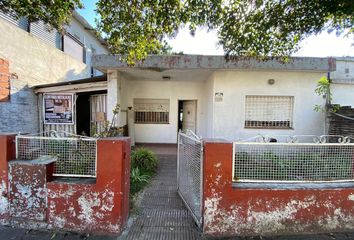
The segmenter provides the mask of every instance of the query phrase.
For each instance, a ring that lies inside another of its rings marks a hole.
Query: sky
[[[352,36],[351,38],[340,36],[342,37],[337,37],[335,33],[330,33],[324,32],[315,36],[310,36],[301,43],[301,49],[293,56],[308,56],[317,57],[340,56],[354,56],[354,40]],[[180,29],[176,38],[167,40],[172,47],[172,51],[177,52],[182,52],[185,54],[217,55],[222,55],[223,51],[222,47],[217,45],[218,39],[215,31],[208,32],[204,29],[198,29],[194,37],[190,35],[189,31],[185,29]],[[96,1],[92,0],[82,0],[85,8],[78,11],[92,26],[95,26],[95,20],[96,15],[94,11]]]

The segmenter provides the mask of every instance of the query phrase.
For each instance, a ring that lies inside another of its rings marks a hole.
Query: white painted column
[[[113,115],[113,111],[114,109],[117,104],[121,104],[121,81],[119,73],[115,70],[110,70],[108,71],[107,72],[107,120],[111,122],[112,120]],[[115,126],[119,127],[118,125],[120,122],[120,112],[116,117]]]

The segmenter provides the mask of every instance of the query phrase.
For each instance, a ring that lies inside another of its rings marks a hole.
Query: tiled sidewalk
[[[159,165],[157,173],[146,190],[145,190],[143,198],[138,210],[138,215],[131,228],[128,232],[127,239],[154,239],[158,240],[181,239],[199,239],[199,232],[189,212],[184,205],[177,193],[177,182],[176,184],[177,175],[176,171],[177,167],[176,155],[159,155]]]

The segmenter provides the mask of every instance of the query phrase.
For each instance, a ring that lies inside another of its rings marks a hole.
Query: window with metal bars
[[[140,124],[168,124],[169,122],[169,100],[167,99],[134,99],[134,113],[135,111],[134,117],[135,123]]]
[[[293,114],[294,96],[260,96],[250,95],[246,96],[245,117],[245,128],[262,128],[289,129],[293,127]]]

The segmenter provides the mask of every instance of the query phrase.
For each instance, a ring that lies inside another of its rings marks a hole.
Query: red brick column
[[[10,79],[9,66],[9,62],[5,60],[0,58],[0,102],[4,102],[9,100],[10,98]]]
[[[124,226],[127,220],[129,211],[129,202],[130,180],[130,138],[107,138],[101,139],[97,142],[97,178],[96,187],[102,191],[106,191],[108,189],[115,193],[114,202],[114,206],[109,217],[108,215],[106,221]],[[119,220],[118,224],[116,221]]]
[[[14,159],[15,159],[15,134],[0,134],[0,220],[3,222],[8,218],[9,214],[8,209],[9,211],[8,200],[9,196],[8,191],[8,161]]]
[[[209,140],[205,140],[204,143],[203,176],[204,176],[203,183],[203,232],[208,234],[222,236],[223,234],[218,235],[218,232],[223,230],[219,228],[222,223],[223,216],[219,216],[223,206],[227,206],[230,205],[228,195],[232,188],[232,143],[225,141]],[[214,227],[219,229],[215,231]]]
[[[130,169],[130,138],[106,138],[97,140],[97,173],[96,182],[86,183],[60,182],[50,182],[47,184],[48,188],[48,221],[53,228],[57,228],[83,232],[98,233],[107,234],[111,233],[115,234],[121,232],[127,221],[129,211]]]

